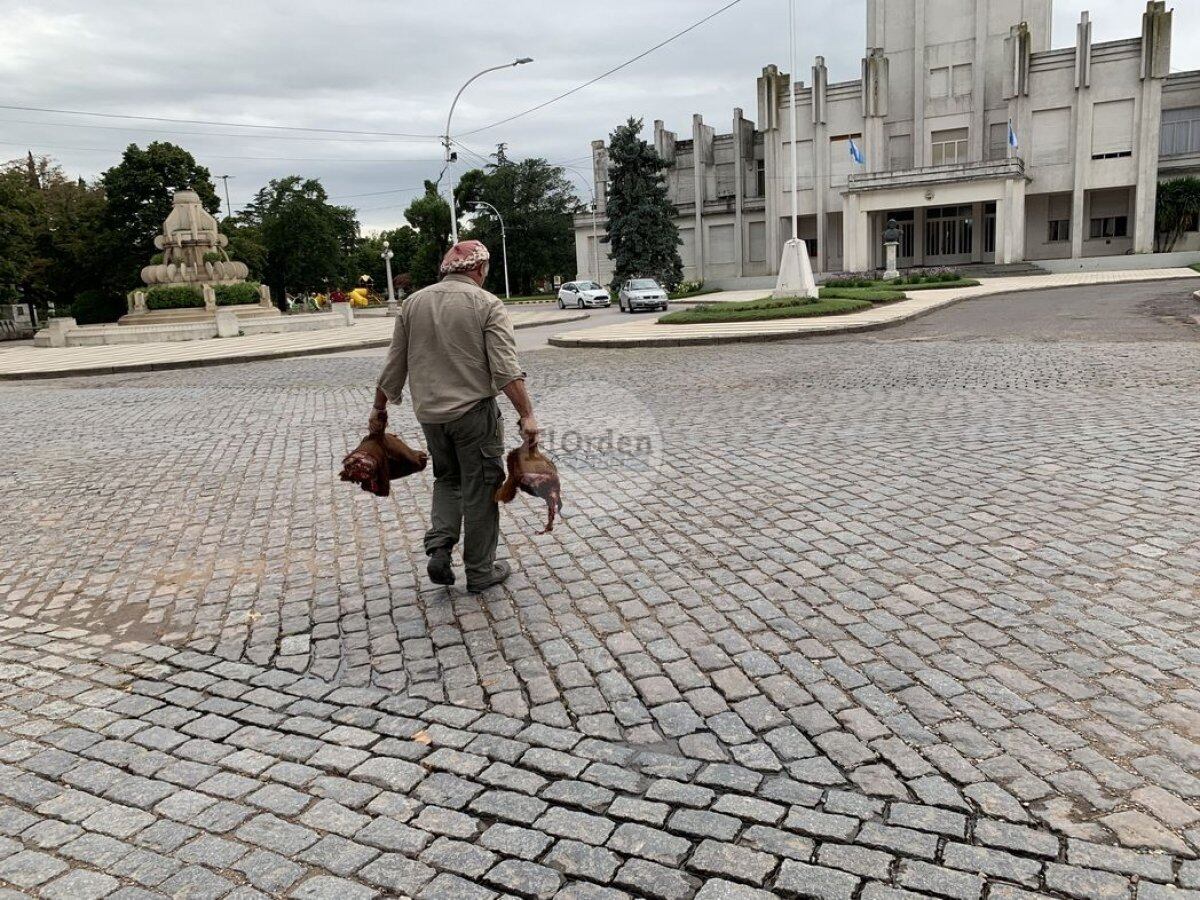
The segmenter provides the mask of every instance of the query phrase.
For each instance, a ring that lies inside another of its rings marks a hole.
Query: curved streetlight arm
[[[450,130],[452,118],[457,103],[468,86],[483,75],[532,62],[532,58],[524,57],[517,59],[510,63],[487,68],[475,74],[462,85],[455,96],[448,114],[445,132],[443,136],[445,151],[445,159],[448,169],[451,159],[451,135]],[[450,202],[452,233],[453,240],[457,244],[457,223],[455,206],[453,176],[450,180]]]

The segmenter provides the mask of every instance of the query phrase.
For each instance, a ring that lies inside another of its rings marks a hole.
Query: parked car
[[[560,289],[558,295],[558,305],[561,310],[571,305],[581,309],[587,307],[609,307],[611,303],[611,298],[607,289],[593,281],[584,280],[565,284]]]
[[[665,311],[668,307],[669,300],[667,291],[654,280],[649,278],[637,278],[626,281],[621,287],[618,298],[619,308],[623,311],[632,313],[642,309],[661,310]]]

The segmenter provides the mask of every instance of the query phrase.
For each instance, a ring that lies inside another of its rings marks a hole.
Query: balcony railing
[[[929,166],[902,170],[851,174],[846,190],[854,192],[887,189],[901,187],[910,187],[976,180],[989,180],[1001,178],[1025,178],[1025,167],[1022,159],[1016,157],[998,160],[990,160],[938,166]]]

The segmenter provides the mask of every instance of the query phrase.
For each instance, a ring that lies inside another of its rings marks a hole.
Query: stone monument
[[[245,263],[231,260],[225,250],[229,238],[220,232],[215,218],[205,210],[197,193],[191,190],[177,190],[173,197],[173,207],[163,226],[162,233],[155,238],[155,246],[162,251],[162,261],[142,268],[141,277],[148,288],[177,286],[197,288],[198,303],[195,307],[154,310],[147,308],[147,292],[135,291],[129,295],[129,312],[117,321],[123,325],[210,323],[216,320],[218,306],[214,287],[244,283],[250,273]],[[281,313],[271,302],[269,288],[260,285],[257,302],[222,307],[240,318],[278,317]]]
[[[889,219],[883,234],[883,238],[886,256],[886,264],[884,276],[885,280],[898,278],[897,258],[898,250],[903,234],[895,219]]]
[[[805,242],[799,239],[791,239],[785,244],[776,287],[773,293],[773,298],[800,297],[818,299],[819,293],[812,270]]]

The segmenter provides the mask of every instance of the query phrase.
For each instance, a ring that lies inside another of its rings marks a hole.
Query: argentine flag
[[[1008,145],[1014,149],[1019,149],[1019,143],[1017,135],[1013,127],[1011,119],[1008,122]]]
[[[865,156],[852,137],[849,140],[849,150],[852,160],[859,165],[865,165]]]

